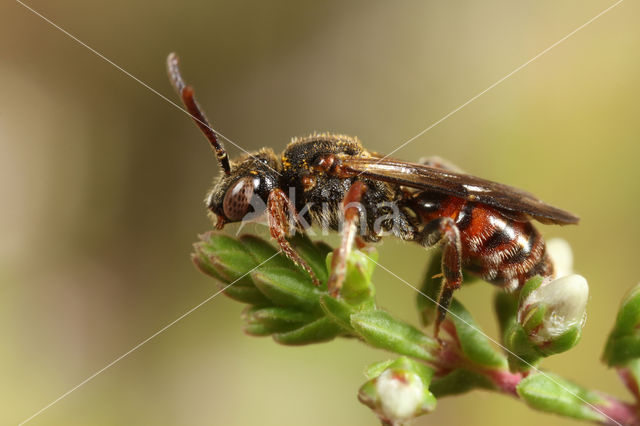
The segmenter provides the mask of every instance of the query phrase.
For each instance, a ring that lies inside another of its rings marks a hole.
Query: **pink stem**
[[[444,375],[459,367],[473,370],[487,377],[495,386],[498,392],[518,398],[516,388],[520,381],[526,377],[528,373],[512,373],[507,369],[501,369],[483,368],[471,363],[461,354],[459,342],[448,340],[436,354],[437,360],[434,365],[437,369],[437,375]],[[627,403],[609,395],[601,394],[607,402],[595,407],[608,418],[600,424],[607,425],[640,426],[640,409],[638,405]],[[638,397],[638,386],[622,369],[619,373],[634,395]]]
[[[639,426],[640,424],[640,419],[638,416],[638,409],[635,405],[623,402],[613,397],[607,395],[603,395],[608,401],[608,403],[597,405],[597,408],[603,413],[610,418],[603,422],[604,425],[608,425]]]

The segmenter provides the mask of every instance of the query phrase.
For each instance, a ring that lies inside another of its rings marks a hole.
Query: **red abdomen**
[[[515,220],[499,210],[489,206],[472,202],[459,198],[436,193],[423,192],[414,197],[413,207],[424,223],[442,217],[451,217],[455,222],[460,234],[463,268],[489,282],[511,290],[517,289],[528,279],[536,275],[549,276],[553,275],[553,267],[547,255],[544,240],[530,221]]]

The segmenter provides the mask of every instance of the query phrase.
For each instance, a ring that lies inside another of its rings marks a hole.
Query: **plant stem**
[[[636,405],[624,402],[614,397],[608,395],[602,394],[605,399],[607,399],[608,403],[597,406],[598,409],[610,419],[600,424],[609,425],[613,425],[636,426],[640,425],[640,419],[638,415],[639,407]]]
[[[435,355],[436,359],[432,366],[436,368],[436,377],[441,377],[458,368],[464,368],[480,374],[491,382],[494,386],[494,390],[499,393],[521,399],[517,392],[517,386],[523,379],[527,377],[529,373],[513,373],[505,368],[487,368],[470,362],[460,353],[458,344],[449,340]],[[605,425],[640,426],[640,405],[625,402],[617,398],[599,391],[595,391],[607,402],[591,406],[593,409],[606,417],[604,421],[597,423]]]
[[[462,351],[459,339],[450,321],[445,321],[442,326],[452,338],[441,341],[440,347],[433,351],[434,361],[428,364],[435,369],[435,377],[443,377],[454,370],[462,368],[480,374],[492,384],[495,392],[521,399],[517,391],[518,384],[524,379],[529,376],[530,372],[512,372],[507,368],[491,368],[477,364],[466,358]],[[607,425],[640,426],[640,401],[634,404],[623,401],[617,398],[599,391],[594,391],[603,399],[603,403],[590,405],[590,408],[606,418],[597,424]],[[623,378],[628,377],[627,383],[635,383],[625,369],[619,369],[619,373]]]

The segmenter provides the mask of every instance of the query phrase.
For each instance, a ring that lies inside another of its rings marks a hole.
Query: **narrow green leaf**
[[[372,364],[365,369],[365,376],[370,379],[377,377],[385,370],[389,369],[400,370],[414,373],[418,376],[425,387],[428,387],[431,382],[434,375],[434,370],[423,363],[404,356],[403,356],[393,360],[386,360]]]
[[[192,260],[201,271],[217,280],[224,286],[233,283],[233,285],[225,290],[225,295],[237,301],[258,305],[270,304],[269,300],[256,288],[251,278],[247,273],[258,265],[249,253],[241,249],[242,245],[226,236],[212,233],[202,235],[203,240],[194,245],[195,252],[192,256]]]
[[[520,292],[519,297],[520,302],[523,303],[532,292],[540,287],[544,280],[540,275],[536,275],[525,282],[525,283]]]
[[[287,345],[303,345],[328,341],[333,339],[339,335],[342,331],[341,327],[328,318],[324,317],[314,321],[299,328],[288,332],[274,334],[273,337],[276,342]]]
[[[435,373],[435,371],[430,367],[421,362],[411,359],[407,357],[400,357],[390,366],[394,368],[412,372],[418,375],[422,382],[425,387],[429,387],[429,383],[430,384]]]
[[[356,311],[353,307],[342,300],[332,297],[327,294],[323,294],[320,298],[320,304],[325,314],[344,329],[351,333],[355,333],[350,321],[351,321],[350,317]]]
[[[499,326],[502,339],[504,343],[505,332],[509,326],[517,321],[516,318],[518,306],[518,299],[513,293],[509,293],[499,288],[495,293],[494,298],[494,307],[498,321]]]
[[[595,405],[607,403],[600,396],[560,377],[549,373],[543,374],[533,374],[522,380],[517,387],[517,393],[530,407],[543,411],[583,420],[599,422],[604,422],[606,418],[586,403]]]
[[[620,310],[619,310],[614,331],[618,334],[626,335],[635,331],[640,323],[640,284],[638,284],[629,291],[625,296],[622,302]]]
[[[602,358],[604,362],[611,366],[620,366],[625,364],[634,359],[640,358],[640,334],[639,330],[640,322],[640,283],[629,291],[622,302],[613,328],[608,338]]]
[[[505,333],[504,344],[509,350],[508,358],[509,368],[512,372],[525,372],[536,366],[543,356],[531,343],[527,335],[524,331],[521,325],[514,321],[507,329]]]
[[[224,290],[224,294],[230,298],[239,302],[257,306],[265,306],[271,304],[270,300],[264,296],[262,292],[254,286],[249,287],[240,285],[239,287],[236,283]],[[220,285],[227,285],[223,281]]]
[[[442,377],[433,380],[430,386],[431,392],[438,398],[445,396],[461,394],[474,389],[480,389],[495,390],[496,388],[492,382],[486,377],[479,373],[463,368],[459,368]]]
[[[433,354],[439,347],[438,343],[433,339],[425,335],[417,329],[405,323],[395,319],[385,311],[381,310],[372,310],[351,315],[351,324],[358,334],[368,343],[373,346],[391,351],[400,354],[409,356],[428,361],[435,361],[436,357]]]
[[[320,291],[314,287],[309,277],[305,275],[300,269],[283,268],[278,266],[273,267],[266,264],[251,274],[256,287],[275,304],[284,307],[290,307],[315,313],[321,311],[319,304]]]
[[[421,286],[421,291],[416,296],[417,307],[420,314],[420,321],[423,326],[427,326],[435,322],[437,306],[435,302],[438,300],[442,288],[441,265],[441,251],[437,249],[431,257]]]
[[[209,231],[203,234],[199,235],[200,242],[196,243],[198,245],[202,245],[205,250],[214,254],[219,251],[243,251],[244,247],[242,243],[236,239],[220,232]]]
[[[261,238],[253,235],[244,234],[239,237],[239,241],[243,244],[243,249],[254,258],[257,264],[261,263],[273,256],[278,250],[273,245]],[[270,260],[269,263],[273,265],[283,266],[284,267],[291,264],[285,256],[279,256]]]
[[[471,315],[464,307],[464,306],[455,299],[451,303],[449,318],[455,326],[456,330],[461,346],[462,351],[469,360],[481,365],[494,368],[507,368],[507,360],[501,353],[497,351],[486,335],[480,332],[480,328]]]
[[[615,337],[610,337],[607,342],[603,359],[609,366],[622,366],[629,362],[640,358],[640,337],[633,334],[631,335]]]
[[[275,331],[267,325],[259,323],[253,323],[251,324],[245,324],[243,327],[243,331],[247,334],[251,336],[259,337],[268,336],[272,335]]]
[[[248,334],[261,335],[290,331],[314,320],[314,316],[305,312],[292,309],[277,307],[252,307],[244,310],[242,316],[245,322],[245,330]]]
[[[251,278],[246,274],[258,265],[256,261],[240,242],[224,235],[213,233],[208,233],[200,237],[204,239],[194,245],[195,253],[194,260],[196,264],[203,272],[212,276],[228,284],[236,280],[238,280],[234,285],[238,284],[242,286],[252,286]]]
[[[581,325],[577,325],[572,327],[562,334],[554,339],[546,345],[540,347],[539,350],[545,356],[549,356],[555,354],[564,352],[574,347],[579,342],[581,335],[582,329]]]
[[[340,293],[342,298],[353,306],[372,301],[375,295],[375,288],[371,282],[371,278],[376,265],[376,261],[378,258],[378,252],[370,246],[365,252],[358,250],[353,251],[347,260],[347,269],[344,282]],[[329,253],[326,259],[326,268],[330,270],[333,257],[333,253]]]
[[[324,285],[320,287],[326,290],[325,285],[328,279],[328,271],[325,265],[325,259],[330,250],[327,245],[319,244],[315,244],[304,234],[296,233],[296,235],[289,239],[296,251],[309,265],[320,281]]]
[[[377,377],[385,370],[395,363],[397,361],[394,359],[385,360],[377,362],[370,365],[365,368],[364,374],[367,379],[373,379]]]

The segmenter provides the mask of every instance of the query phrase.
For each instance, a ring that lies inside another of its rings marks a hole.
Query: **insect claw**
[[[225,218],[221,215],[217,214],[216,216],[217,218],[216,225],[215,225],[217,230],[222,230],[226,222]]]

